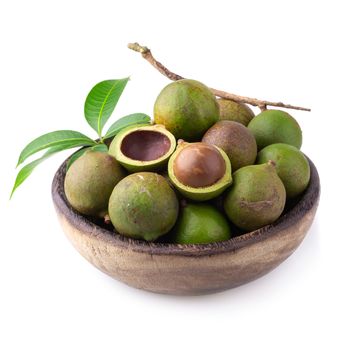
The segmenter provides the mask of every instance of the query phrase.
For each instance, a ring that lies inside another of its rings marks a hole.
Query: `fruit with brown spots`
[[[121,166],[113,157],[103,152],[99,152],[90,150],[76,160],[69,168],[65,177],[64,189],[68,201],[74,209],[83,214],[101,217],[103,217],[107,212],[109,198],[115,186],[126,174],[125,170]]]
[[[175,223],[178,215],[179,206],[177,198],[174,192],[165,179],[160,174],[149,172],[139,172],[128,176],[118,183],[113,191],[109,201],[109,215],[113,225],[120,234],[137,239],[143,239],[149,241],[153,241],[164,234],[171,230]]]
[[[236,171],[233,175],[233,182],[232,186],[227,193],[224,202],[224,208],[227,215],[232,222],[239,228],[249,231],[257,229],[273,222],[280,216],[283,211],[286,199],[286,192],[283,184],[277,174],[275,167],[272,162],[260,165],[252,165],[244,167]]]

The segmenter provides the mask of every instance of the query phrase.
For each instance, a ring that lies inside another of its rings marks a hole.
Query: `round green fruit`
[[[217,101],[219,105],[220,116],[220,120],[229,120],[237,122],[247,126],[254,117],[254,113],[247,105],[230,100],[224,99],[218,99]]]
[[[175,223],[178,215],[179,206],[178,201],[174,192],[164,178],[156,173],[146,172],[142,172],[129,175],[119,182],[113,191],[109,201],[109,214],[112,224],[119,233],[126,236],[138,239],[143,239],[147,241],[153,241],[164,234],[171,230]]]
[[[271,162],[261,165],[252,165],[244,167],[236,171],[233,175],[233,185],[228,191],[224,200],[224,208],[227,215],[232,222],[238,227],[248,231],[257,229],[273,222],[280,216],[284,209],[286,198],[286,192],[283,184],[278,176],[274,166]]]
[[[249,129],[243,125],[237,122],[226,120],[222,120],[213,125],[205,134],[202,140],[202,142],[216,146],[222,149],[227,155],[230,160],[232,171],[234,171],[245,166],[254,164],[257,154],[257,147],[255,139],[253,135]]]
[[[230,227],[224,215],[212,206],[208,204],[200,203],[194,204],[190,203],[181,209],[178,221],[172,233],[172,242],[180,244],[201,244],[224,241],[231,238]]]
[[[231,164],[229,159],[223,150],[215,146],[207,144],[201,142],[193,143],[180,142],[176,150],[170,158],[168,165],[168,173],[171,181],[177,189],[184,197],[197,201],[203,201],[211,199],[221,194],[232,182],[231,169]]]
[[[280,110],[267,110],[262,112],[251,120],[248,126],[248,128],[255,136],[257,144],[259,150],[271,144],[278,143],[284,143],[292,145],[299,149],[302,144],[302,132],[300,127],[296,120],[292,116],[285,112]]]
[[[109,198],[115,186],[125,175],[125,171],[114,158],[106,153],[89,150],[72,164],[69,168],[65,176],[64,189],[68,201],[74,209],[83,214],[88,215],[103,217],[107,212]]]
[[[206,130],[219,120],[219,107],[215,97],[208,87],[198,81],[186,79],[183,79],[169,84],[162,90],[156,100],[154,107],[154,117],[155,123],[164,125],[177,139],[183,139],[187,141],[197,141],[201,139]]]
[[[117,134],[113,140],[109,148],[109,153],[116,158],[118,162],[130,172],[151,171],[157,171],[165,167],[170,156],[174,151],[176,147],[176,141],[174,136],[162,125],[144,125],[142,126],[134,126],[126,128]]]
[[[276,164],[276,170],[284,185],[286,190],[287,198],[294,198],[303,192],[306,188],[310,179],[310,169],[309,162],[300,150],[293,146],[285,144],[272,144],[261,150],[258,155],[257,162],[259,164],[265,163],[271,160]]]

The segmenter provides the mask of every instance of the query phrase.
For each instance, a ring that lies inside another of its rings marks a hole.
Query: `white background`
[[[349,223],[349,119],[349,14],[346,1],[163,1],[22,1],[0,1],[0,117],[2,140],[0,168],[0,231],[0,349],[92,349],[306,349],[316,348],[349,349],[349,265],[350,234]],[[176,297],[153,294],[133,289],[111,279],[92,267],[73,249],[58,225],[50,195],[51,180],[57,167],[69,153],[58,155],[39,166],[9,202],[8,198],[16,174],[15,165],[21,149],[30,141],[43,133],[59,129],[75,129],[94,137],[83,116],[84,100],[91,87],[101,80],[132,76],[114,114],[115,118],[134,112],[151,113],[155,97],[168,81],[137,54],[127,49],[126,43],[137,41],[152,48],[154,55],[171,69],[187,77],[197,79],[213,87],[245,95],[313,107],[311,112],[292,112],[302,127],[304,135],[303,151],[310,156],[319,169],[322,185],[321,201],[314,224],[299,249],[285,262],[270,274],[252,283],[223,293],[200,297]]]

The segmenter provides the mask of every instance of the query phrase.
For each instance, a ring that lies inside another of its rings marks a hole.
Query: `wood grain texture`
[[[63,186],[65,174],[66,163],[63,163],[55,175],[52,186],[52,195],[56,210],[64,231],[68,238],[81,255],[96,267],[114,278],[134,287],[158,293],[175,294],[203,294],[215,292],[235,287],[260,277],[272,270],[294,252],[304,238],[313,220],[317,209],[320,193],[320,184],[317,171],[313,163],[309,160],[311,171],[311,177],[309,186],[298,202],[274,223],[257,230],[233,238],[225,242],[199,245],[181,245],[161,243],[150,243],[124,237],[95,223],[72,209],[68,203],[64,194]]]

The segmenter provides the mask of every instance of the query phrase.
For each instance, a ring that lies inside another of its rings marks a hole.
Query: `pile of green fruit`
[[[193,80],[184,79],[169,84],[160,93],[154,105],[154,124],[142,124],[130,126],[121,130],[110,143],[108,153],[91,149],[74,161],[67,171],[65,179],[65,193],[68,201],[74,209],[83,214],[103,218],[107,215],[118,233],[132,238],[153,241],[161,238],[162,242],[199,244],[228,240],[234,234],[257,229],[272,223],[279,218],[285,207],[286,201],[298,197],[307,187],[310,176],[309,162],[299,150],[302,143],[302,132],[296,120],[286,112],[278,110],[266,110],[256,116],[246,105],[229,100],[217,99],[205,85]]]

